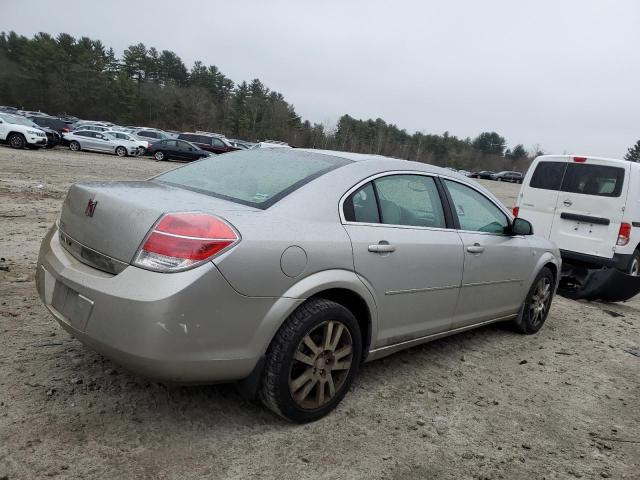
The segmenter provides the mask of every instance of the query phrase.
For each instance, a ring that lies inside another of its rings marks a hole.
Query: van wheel
[[[23,135],[18,133],[14,133],[9,136],[8,141],[9,145],[13,148],[18,149],[22,149],[26,146],[26,141]]]
[[[311,299],[299,307],[280,328],[268,349],[259,392],[262,403],[275,413],[293,422],[304,423],[318,420],[334,409],[344,397],[359,369],[362,349],[361,333],[357,321],[351,312],[340,304],[323,299]]]
[[[640,276],[640,251],[635,249],[632,255],[632,258],[626,273],[633,276]]]
[[[521,308],[517,318],[512,321],[512,325],[516,331],[525,334],[533,334],[539,331],[548,316],[553,297],[554,276],[548,267],[543,267],[533,283]]]

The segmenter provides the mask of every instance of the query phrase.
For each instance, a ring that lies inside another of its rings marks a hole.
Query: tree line
[[[536,146],[530,153],[520,144],[508,150],[505,138],[494,132],[482,132],[475,138],[459,138],[446,132],[439,134],[411,133],[381,119],[360,120],[345,114],[332,126],[302,120],[281,93],[271,90],[258,79],[236,83],[227,77],[214,65],[207,65],[197,60],[189,69],[175,52],[145,46],[141,43],[128,47],[120,58],[99,40],[82,37],[77,39],[65,32],[55,36],[45,33],[39,33],[30,38],[11,32],[0,34],[0,104],[57,114],[67,113],[86,119],[108,120],[123,125],[142,125],[177,131],[200,130],[219,132],[231,138],[240,138],[253,141],[268,139],[282,140],[296,146],[379,154],[457,168],[525,170],[534,155],[541,153]]]

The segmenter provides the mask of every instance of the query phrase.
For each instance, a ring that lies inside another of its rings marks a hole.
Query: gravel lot
[[[33,280],[40,240],[56,216],[70,183],[90,179],[143,179],[175,165],[144,159],[54,151],[16,151],[0,146],[0,475],[0,479],[69,478],[120,478],[187,479],[204,478],[467,479],[640,478],[640,359],[623,350],[640,343],[640,303],[635,299],[625,304],[585,303],[556,298],[547,323],[538,335],[526,337],[492,326],[424,345],[365,366],[357,382],[335,413],[313,424],[300,426],[285,423],[261,407],[242,400],[231,386],[193,387],[165,386],[130,374],[65,334],[40,304]],[[509,206],[513,204],[519,185],[484,182]]]

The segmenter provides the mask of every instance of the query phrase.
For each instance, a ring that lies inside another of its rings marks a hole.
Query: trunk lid
[[[232,222],[235,216],[260,211],[253,208],[191,191],[150,181],[126,181],[121,182],[85,182],[71,185],[63,205],[59,223],[60,230],[77,242],[94,251],[108,256],[121,262],[130,263],[148,232],[162,214],[168,212],[201,211],[215,214]]]

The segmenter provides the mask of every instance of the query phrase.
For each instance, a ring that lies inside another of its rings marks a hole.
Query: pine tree
[[[629,148],[627,153],[624,158],[628,161],[635,162],[640,162],[640,139],[635,145]]]

